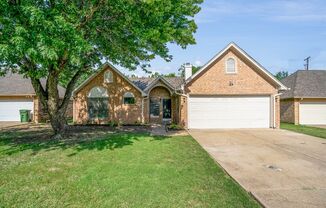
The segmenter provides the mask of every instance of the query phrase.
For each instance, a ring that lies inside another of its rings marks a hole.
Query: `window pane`
[[[93,87],[90,91],[88,95],[88,97],[93,98],[99,98],[108,97],[108,94],[106,89],[102,87]]]
[[[135,98],[133,97],[124,97],[124,104],[135,104]]]
[[[130,92],[126,92],[124,95],[124,97],[134,97],[134,94]]]
[[[112,83],[113,81],[113,76],[111,71],[107,71],[106,73],[105,71],[104,77],[104,81],[107,83]]]
[[[235,72],[235,60],[233,58],[229,58],[227,61],[227,72]]]
[[[153,116],[159,116],[160,104],[159,99],[150,99],[150,115]]]
[[[108,98],[88,98],[88,108],[89,118],[93,119],[96,118],[108,118]]]

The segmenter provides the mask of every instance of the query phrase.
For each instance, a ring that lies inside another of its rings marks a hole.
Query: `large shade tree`
[[[56,135],[63,133],[66,125],[64,115],[73,90],[78,80],[93,68],[97,68],[103,59],[133,70],[141,66],[145,71],[149,63],[155,56],[159,56],[168,61],[172,58],[169,54],[167,43],[175,43],[184,48],[188,45],[196,43],[193,34],[197,29],[193,16],[198,13],[200,9],[199,5],[203,0],[60,0],[0,0],[0,71],[4,74],[10,71],[21,74],[30,78],[34,89],[42,104],[49,115],[52,127]],[[57,87],[60,79],[66,80],[66,92],[63,100],[59,99]],[[46,85],[42,86],[40,80],[46,78]]]

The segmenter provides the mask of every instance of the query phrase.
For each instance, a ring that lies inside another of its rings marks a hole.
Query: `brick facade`
[[[207,68],[187,84],[185,88],[186,94],[193,95],[221,95],[225,96],[230,95],[264,95],[271,96],[272,100],[274,95],[277,95],[278,91],[277,86],[274,85],[270,78],[260,72],[256,67],[240,54],[237,51],[230,49],[225,54],[220,57]],[[235,59],[236,67],[236,73],[226,73],[226,60],[230,58]],[[276,128],[279,128],[280,122],[280,108],[279,99],[275,99],[275,119]],[[185,104],[181,120],[187,122],[187,107]],[[275,121],[271,116],[271,124]]]
[[[180,125],[185,126],[183,127],[187,127],[188,120],[188,116],[187,107],[188,109],[187,103],[188,101],[186,96],[181,96],[179,97],[180,105],[180,122],[179,120]]]
[[[109,68],[106,69],[108,70],[104,70],[93,79],[86,85],[75,95],[74,100],[74,121],[79,124],[94,123],[103,123],[113,122],[127,124],[133,124],[143,122],[142,113],[142,97],[141,92],[129,83],[122,77],[113,70]],[[95,87],[102,87],[106,89],[108,93],[109,98],[108,111],[108,118],[101,120],[95,120],[91,121],[88,117],[88,110],[87,105],[88,95],[90,90]],[[126,92],[131,92],[135,97],[135,104],[123,104],[123,97]],[[104,83],[104,73],[107,71],[111,71],[113,75],[113,83]]]
[[[293,99],[289,99],[285,100],[281,100],[281,105],[280,109],[281,113],[281,121],[283,122],[292,123],[296,123],[297,118],[296,120],[297,113],[295,113],[296,105],[295,106],[296,101]]]
[[[105,123],[110,121],[121,122],[127,124],[132,124],[137,122],[150,123],[162,123],[162,98],[171,98],[171,121],[186,127],[188,122],[187,102],[188,96],[197,95],[220,95],[227,96],[229,95],[270,96],[271,100],[271,126],[274,126],[275,120],[275,127],[279,129],[280,121],[280,99],[278,95],[278,88],[277,83],[259,69],[244,56],[234,49],[230,48],[221,56],[208,67],[186,85],[184,89],[184,94],[178,94],[165,83],[160,80],[153,86],[146,90],[145,95],[128,82],[126,78],[122,76],[109,66],[102,70],[99,74],[94,77],[74,95],[74,122],[82,124],[89,123],[87,101],[90,90],[94,87],[102,87],[107,90],[109,97],[109,114],[107,119],[103,120],[91,121],[97,123]],[[154,118],[150,116],[150,98],[160,101],[160,115]],[[226,60],[231,57],[236,60],[236,73],[230,74],[225,72]],[[136,103],[132,105],[123,105],[123,96],[125,92],[132,92],[136,98]],[[104,83],[104,71],[111,71],[113,74],[113,83]]]
[[[192,95],[192,94],[209,95],[269,95],[277,93],[277,88],[270,83],[256,68],[249,63],[237,53],[233,51],[229,50],[225,55],[221,57],[212,64],[209,68],[204,71],[198,76],[192,80],[189,84],[186,85],[186,93]],[[237,73],[231,74],[226,73],[225,69],[226,65],[226,59],[233,57],[236,61],[236,65]]]

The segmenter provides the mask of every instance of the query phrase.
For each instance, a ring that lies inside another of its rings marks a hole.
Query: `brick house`
[[[297,124],[312,125],[326,125],[326,70],[298,70],[298,71],[285,78],[280,81],[291,89],[285,92],[281,96],[281,121],[291,123]]]
[[[48,115],[44,111],[40,102],[34,90],[30,79],[26,78],[19,74],[7,74],[0,78],[0,121],[20,121],[20,117],[19,110],[26,109],[31,111],[31,121],[34,121],[35,123],[44,122],[48,120]],[[72,117],[72,102],[68,107],[66,117]],[[62,99],[64,96],[65,88],[58,86],[59,95]],[[41,80],[42,85],[45,86],[45,80]]]
[[[188,128],[278,128],[280,123],[279,98],[279,92],[288,89],[244,51],[234,43],[231,43],[221,51],[196,73],[192,75],[192,67],[189,63],[185,65],[185,78],[178,77],[170,78],[162,77],[154,78],[129,78],[125,76],[111,64],[104,64],[101,70],[91,76],[73,92],[73,118],[75,122],[80,124],[93,123],[103,124],[112,121],[126,124],[143,123],[160,123],[171,122],[180,124]]]

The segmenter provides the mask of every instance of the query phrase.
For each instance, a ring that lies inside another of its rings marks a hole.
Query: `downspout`
[[[284,93],[280,93],[273,95],[273,127],[275,130],[276,126],[276,110],[275,105],[276,97],[281,95]]]

